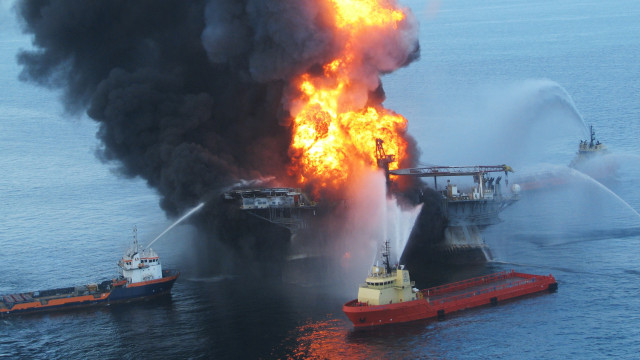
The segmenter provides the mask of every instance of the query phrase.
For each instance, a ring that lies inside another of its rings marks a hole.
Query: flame
[[[402,11],[386,7],[390,5],[386,1],[370,0],[330,0],[336,11],[336,25],[338,28],[351,27],[360,27],[365,28],[375,26],[385,27],[390,26],[395,29],[399,21],[403,20],[405,16]]]
[[[327,0],[334,10],[335,30],[343,41],[340,55],[323,66],[321,75],[302,74],[295,83],[299,95],[291,106],[293,138],[290,150],[292,161],[289,173],[296,176],[300,184],[312,183],[323,188],[336,188],[344,184],[356,168],[363,166],[376,167],[375,148],[375,139],[379,138],[384,141],[386,152],[402,159],[407,156],[408,143],[403,137],[407,129],[407,120],[402,116],[384,108],[380,105],[367,105],[370,88],[358,78],[366,67],[366,55],[359,53],[356,45],[363,36],[371,36],[371,31],[394,30],[406,16],[402,11],[393,7],[390,0]],[[390,169],[397,168],[397,163],[391,163]],[[379,72],[375,72],[375,77],[379,80]]]

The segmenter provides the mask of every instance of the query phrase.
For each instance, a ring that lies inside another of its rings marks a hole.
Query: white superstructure
[[[389,240],[384,242],[382,255],[383,261],[383,267],[373,266],[372,271],[366,279],[366,283],[359,286],[358,297],[358,302],[373,305],[382,305],[412,301],[418,299],[418,290],[414,288],[415,282],[410,280],[409,272],[401,265],[392,269],[389,264],[390,253]]]
[[[139,246],[137,238],[137,229],[134,228],[134,238],[132,246],[126,251],[122,258],[118,263],[123,278],[126,279],[128,284],[137,283],[151,280],[162,279],[162,269],[159,257],[156,252],[151,249],[144,249]]]
[[[372,271],[366,279],[366,283],[359,286],[358,297],[359,302],[371,305],[380,305],[397,303],[416,300],[418,295],[417,289],[414,289],[415,282],[410,280],[409,272],[401,266],[394,269],[389,273],[384,267],[373,266]]]

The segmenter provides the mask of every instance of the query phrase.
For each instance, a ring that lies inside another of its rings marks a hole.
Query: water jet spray
[[[177,225],[189,217],[202,208],[205,204],[205,202],[201,202],[201,203],[197,205],[197,206],[190,210],[184,215],[176,221],[160,234],[145,247],[145,249],[149,248],[152,244],[168,232]]]

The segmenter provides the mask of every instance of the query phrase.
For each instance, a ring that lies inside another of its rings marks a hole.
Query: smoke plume
[[[17,2],[16,9],[25,33],[32,36],[34,48],[18,53],[18,61],[23,67],[21,79],[63,91],[63,101],[68,112],[77,114],[85,112],[99,124],[98,138],[101,145],[96,154],[104,161],[116,165],[123,176],[144,178],[161,195],[161,206],[169,216],[174,216],[242,180],[272,178],[278,186],[296,184],[296,175],[289,173],[291,136],[290,121],[292,80],[304,73],[315,74],[339,51],[342,41],[333,28],[329,1],[313,0],[210,0],[124,1],[21,0]],[[392,42],[359,44],[366,48],[358,75],[368,103],[381,104],[385,96],[378,76],[409,63],[418,57],[417,26],[410,16]],[[198,217],[206,229],[214,228],[211,217],[225,210],[218,206],[208,206],[208,212]],[[417,153],[415,143],[407,134],[412,159]]]

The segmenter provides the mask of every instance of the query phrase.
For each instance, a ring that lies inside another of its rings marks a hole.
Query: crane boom
[[[453,176],[466,176],[494,172],[513,172],[512,167],[502,164],[504,165],[484,166],[436,166],[417,168],[407,168],[403,169],[389,170],[389,174],[402,176],[403,175],[407,176],[426,177]]]

